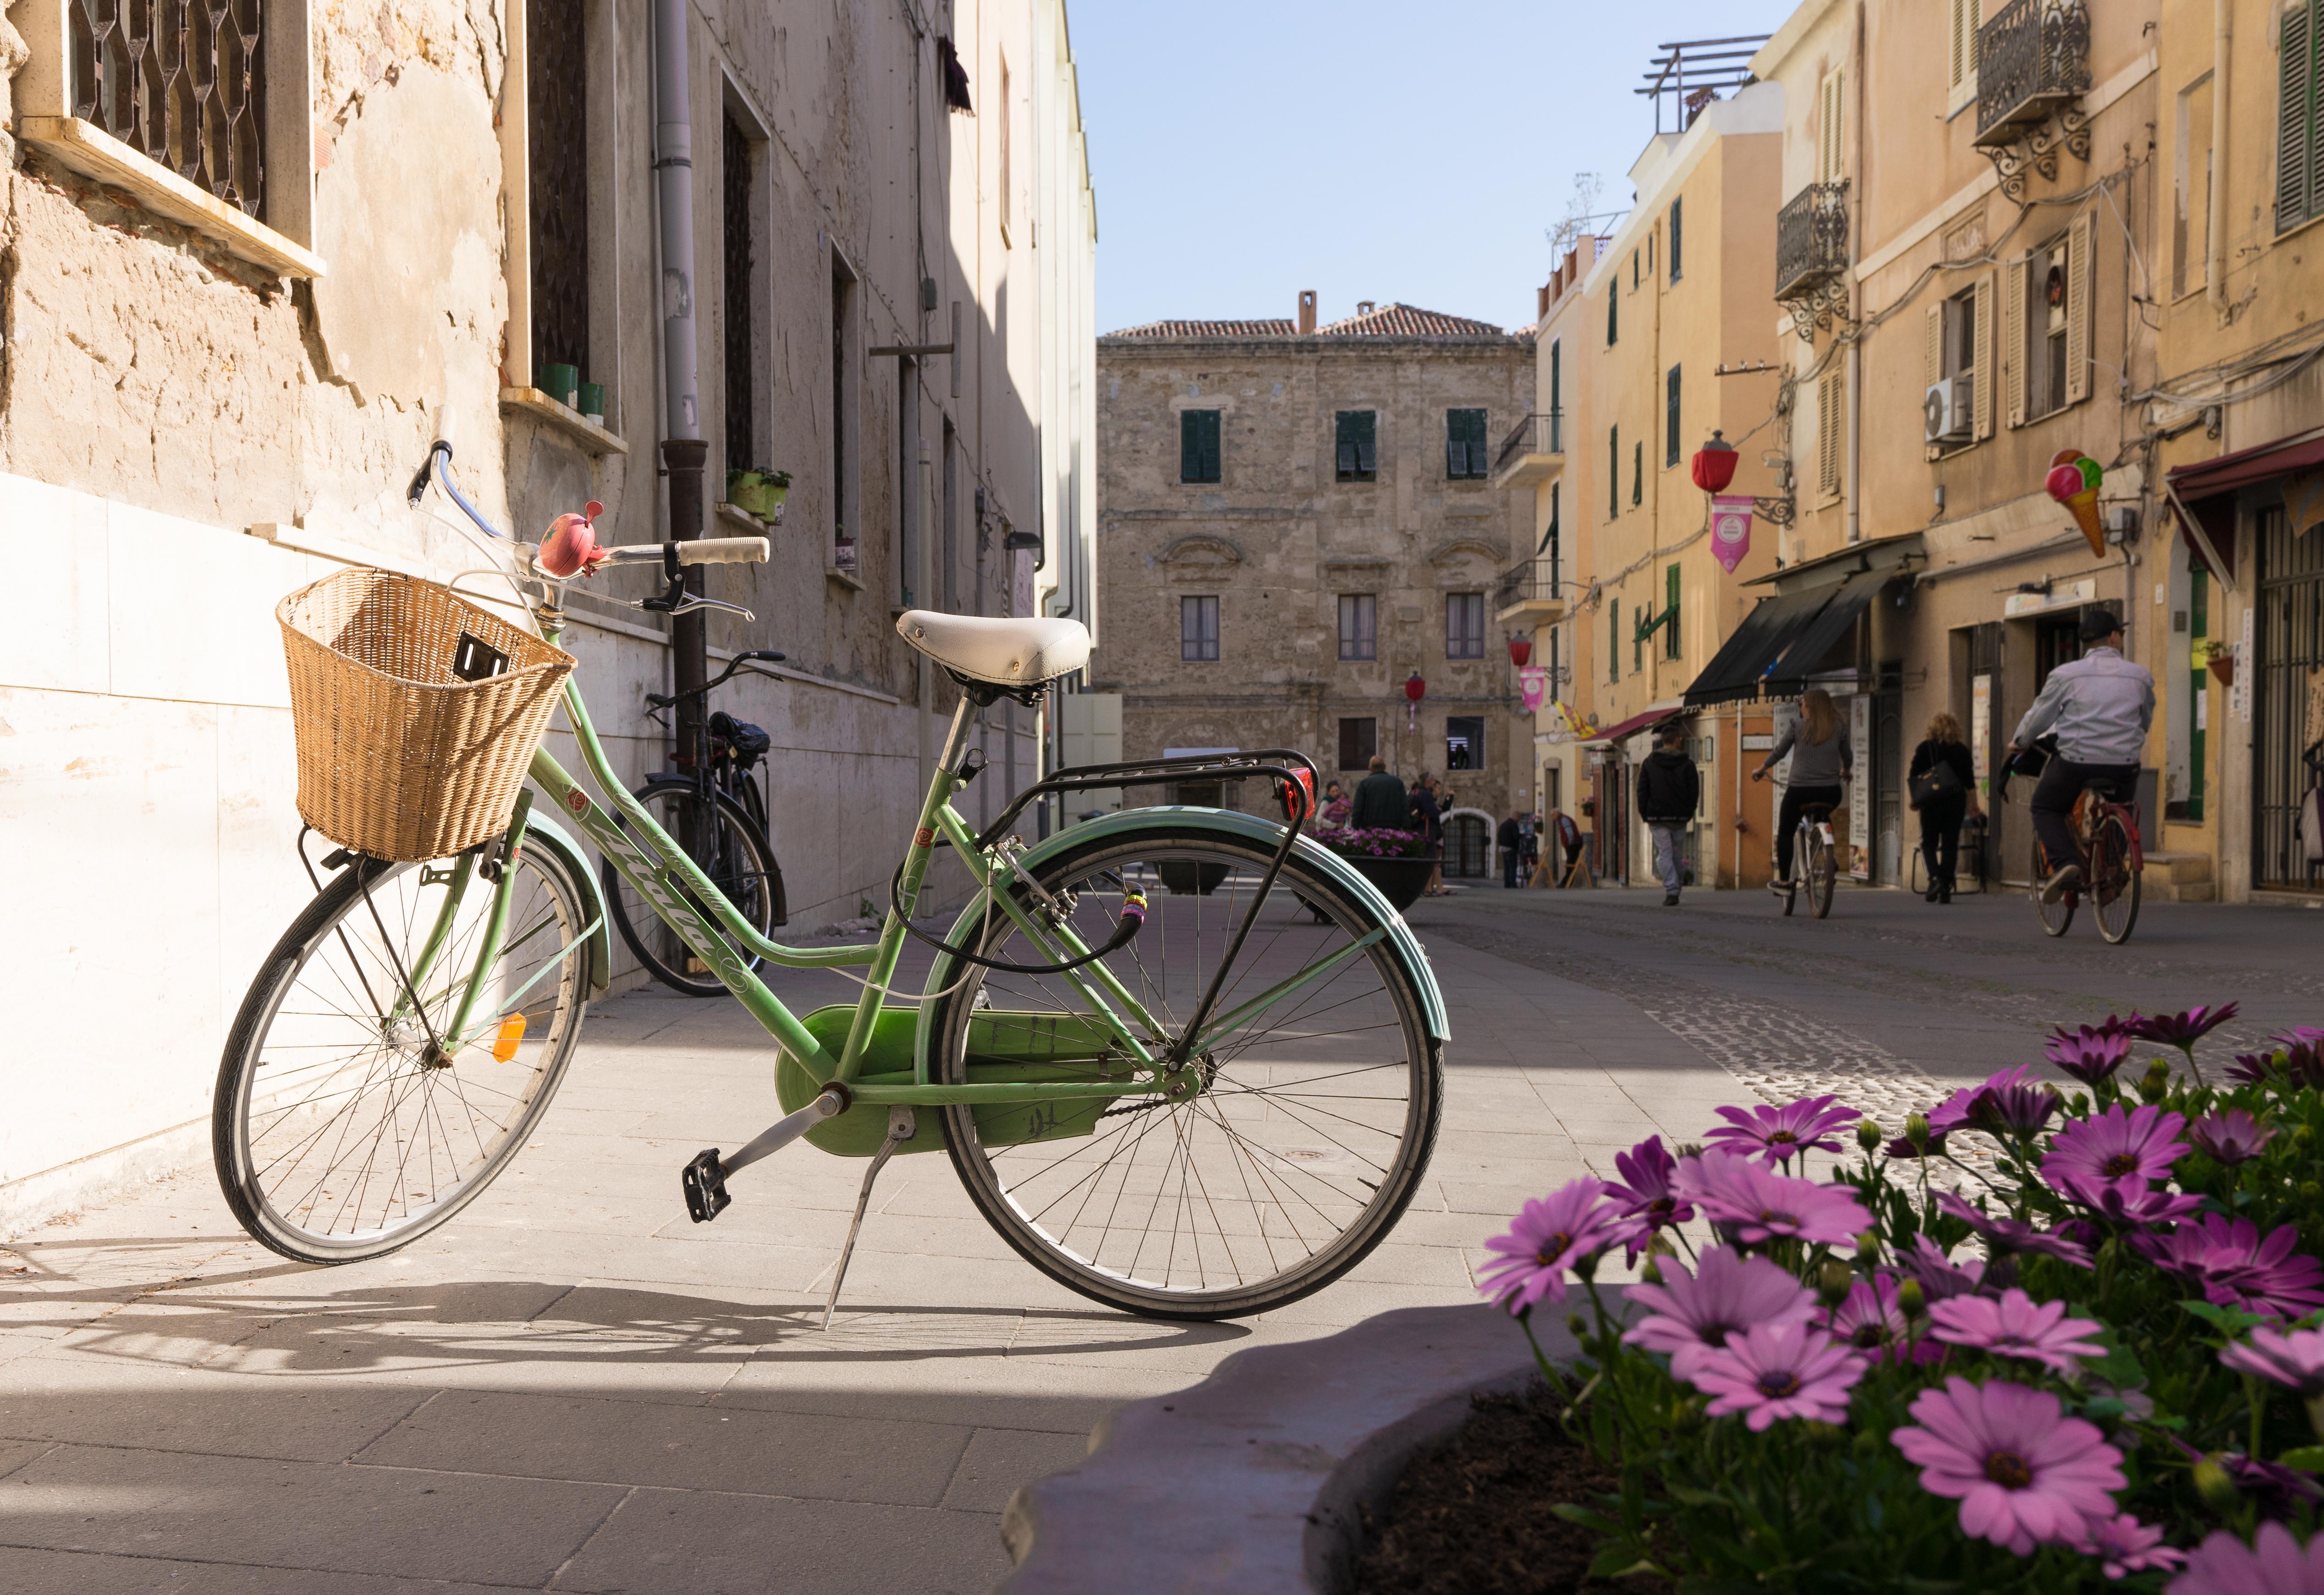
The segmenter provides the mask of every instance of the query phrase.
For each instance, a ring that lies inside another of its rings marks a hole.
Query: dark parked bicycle
[[[708,756],[694,772],[658,770],[635,790],[636,799],[762,936],[787,923],[788,911],[782,876],[772,848],[767,807],[756,770],[771,742],[764,730],[719,710],[707,718]],[[613,924],[640,963],[666,985],[691,996],[715,997],[728,989],[631,884],[607,864],[604,870],[604,892]],[[742,672],[772,676],[751,667],[757,661],[779,662],[787,657],[778,650],[761,650],[742,652],[700,690],[705,696]],[[659,724],[684,696],[647,694],[650,715]],[[748,967],[759,969],[761,960],[751,957]]]

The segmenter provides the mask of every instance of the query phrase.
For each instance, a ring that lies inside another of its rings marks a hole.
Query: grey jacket
[[[2110,647],[2096,647],[2082,658],[2054,668],[2012,736],[2012,742],[2024,748],[2046,733],[2056,733],[2060,757],[2075,763],[2135,765],[2141,757],[2157,700],[2152,673]]]
[[[1833,736],[1821,744],[1808,742],[1801,733],[1802,721],[1794,721],[1764,761],[1761,769],[1771,768],[1789,754],[1792,760],[1787,784],[1793,787],[1825,787],[1840,785],[1852,770],[1852,751],[1846,724],[1836,725]]]

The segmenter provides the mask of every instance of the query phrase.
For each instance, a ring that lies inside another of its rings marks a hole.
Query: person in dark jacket
[[[1700,802],[1700,778],[1695,763],[1683,751],[1683,732],[1677,725],[1666,725],[1657,733],[1657,748],[1640,766],[1637,788],[1637,810],[1652,833],[1656,870],[1665,892],[1664,906],[1677,906],[1683,882],[1682,834],[1693,822]]]
[[[1443,834],[1442,814],[1443,806],[1434,775],[1424,770],[1411,789],[1409,798],[1411,819],[1406,827],[1421,832],[1426,855],[1436,861],[1425,890],[1425,896],[1447,895],[1443,883],[1441,846]]]
[[[1402,780],[1386,769],[1384,759],[1375,754],[1370,761],[1368,775],[1358,784],[1352,802],[1349,825],[1354,829],[1411,829],[1408,818],[1409,798]]]
[[[1923,852],[1930,880],[1925,899],[1940,904],[1950,903],[1955,885],[1960,834],[1966,817],[1978,811],[1973,758],[1956,716],[1941,711],[1932,718],[1911,761],[1908,784],[1916,793],[1926,792],[1913,805],[1920,816]]]
[[[1513,811],[1499,823],[1497,833],[1497,843],[1501,852],[1502,871],[1505,889],[1515,890],[1518,887],[1518,871],[1522,862],[1525,835],[1521,822],[1523,811]]]

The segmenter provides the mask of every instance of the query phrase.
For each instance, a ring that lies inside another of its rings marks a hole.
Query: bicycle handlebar
[[[764,537],[741,537],[737,538],[701,539],[679,541],[676,545],[678,562],[682,565],[732,563],[765,563],[770,557],[770,540]]]
[[[683,698],[707,693],[725,684],[747,665],[754,661],[782,662],[788,658],[783,651],[772,650],[752,650],[736,655],[720,675],[707,681],[697,691],[669,695],[647,693],[647,703],[656,708],[668,708]]]

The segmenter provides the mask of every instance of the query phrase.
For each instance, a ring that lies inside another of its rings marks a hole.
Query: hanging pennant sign
[[[1527,667],[1518,670],[1521,701],[1524,710],[1529,714],[1539,711],[1548,696],[1549,673],[1545,667]]]
[[[1730,575],[1749,551],[1755,500],[1748,495],[1720,495],[1713,497],[1711,518],[1712,547],[1713,555]]]

